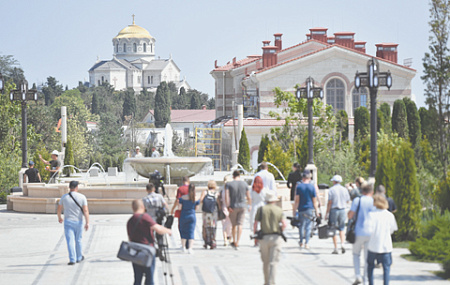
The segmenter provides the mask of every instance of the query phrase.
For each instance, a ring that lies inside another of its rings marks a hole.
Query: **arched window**
[[[124,43],[123,46],[123,51],[125,54],[126,50],[126,43]]]
[[[334,111],[344,110],[345,108],[345,88],[344,83],[340,80],[335,78],[329,81],[326,86],[326,102],[333,107]]]
[[[147,52],[147,45],[145,42],[143,45],[143,51],[146,52]]]
[[[137,52],[137,46],[135,42],[133,45],[133,51],[136,52]]]
[[[150,76],[148,76],[148,84],[150,84]]]
[[[352,92],[353,112],[354,114],[354,110],[360,106],[367,107],[368,99],[368,93],[367,88],[359,88],[359,90],[358,91],[355,87]]]

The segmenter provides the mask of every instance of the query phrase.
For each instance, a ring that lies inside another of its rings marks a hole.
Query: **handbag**
[[[354,219],[350,222],[349,223],[346,235],[346,241],[352,244],[355,243],[356,238],[355,231],[356,224],[360,207],[361,201],[361,196],[360,198],[357,210]]]
[[[181,210],[176,210],[174,214],[175,219],[176,218],[180,218],[180,216]]]
[[[141,266],[148,268],[152,266],[153,260],[156,253],[155,247],[145,244],[127,241],[123,241],[120,246],[117,256],[120,260],[130,261],[135,264]],[[134,226],[132,232],[135,232],[142,218],[143,213],[139,218],[137,222]]]

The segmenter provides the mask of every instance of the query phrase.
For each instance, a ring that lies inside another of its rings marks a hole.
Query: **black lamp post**
[[[319,87],[314,87],[314,79],[309,76],[306,80],[306,86],[301,88],[297,88],[296,95],[297,99],[303,98],[307,99],[308,113],[308,164],[314,165],[313,152],[313,117],[312,104],[314,98],[318,98],[323,99],[323,89]]]
[[[377,101],[376,103],[378,87],[380,86],[384,86],[390,89],[392,85],[392,77],[390,71],[384,72],[379,72],[379,66],[378,62],[374,57],[368,61],[367,66],[367,73],[359,73],[357,70],[355,77],[355,86],[358,90],[361,87],[368,87],[370,94],[370,122],[371,130],[370,128],[371,144],[371,164],[370,168],[369,177],[375,178],[375,176],[377,161]]]
[[[28,82],[24,79],[20,85],[19,89],[11,90],[10,95],[10,101],[20,101],[22,110],[22,168],[27,168],[27,101],[33,100],[37,102],[37,90],[33,89],[28,89]]]

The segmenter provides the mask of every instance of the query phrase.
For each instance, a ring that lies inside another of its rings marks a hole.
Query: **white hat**
[[[342,181],[342,177],[339,175],[335,175],[335,177],[334,175],[330,181],[335,181],[333,182],[341,183]]]
[[[140,149],[140,147],[138,146],[136,146],[136,149]]]
[[[59,152],[56,150],[55,150],[50,154],[53,155],[59,156]]]
[[[265,199],[267,203],[268,202],[275,202],[279,200],[275,193],[273,191],[269,191],[266,195]]]

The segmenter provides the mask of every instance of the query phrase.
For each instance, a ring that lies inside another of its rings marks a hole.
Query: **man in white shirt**
[[[140,158],[144,157],[142,153],[140,151],[140,147],[138,146],[136,146],[135,155],[134,157],[136,158]]]
[[[82,254],[82,242],[83,216],[85,217],[85,230],[87,231],[89,227],[89,212],[87,202],[85,195],[78,193],[78,181],[71,181],[69,185],[70,192],[61,196],[57,210],[57,214],[59,223],[64,223],[64,230],[68,248],[69,256],[69,261],[68,265],[73,265],[84,260],[84,256]],[[64,220],[61,215],[64,208]]]
[[[155,147],[152,147],[152,152],[151,157],[160,157],[160,153],[157,151]]]
[[[268,171],[268,166],[266,162],[262,162],[260,166],[262,168],[261,169],[255,176],[255,177],[258,176],[262,178],[263,182],[263,187],[268,189],[272,191],[274,191],[275,195],[277,194],[277,191],[275,179],[273,174]],[[253,187],[253,183],[252,181],[252,185]]]

